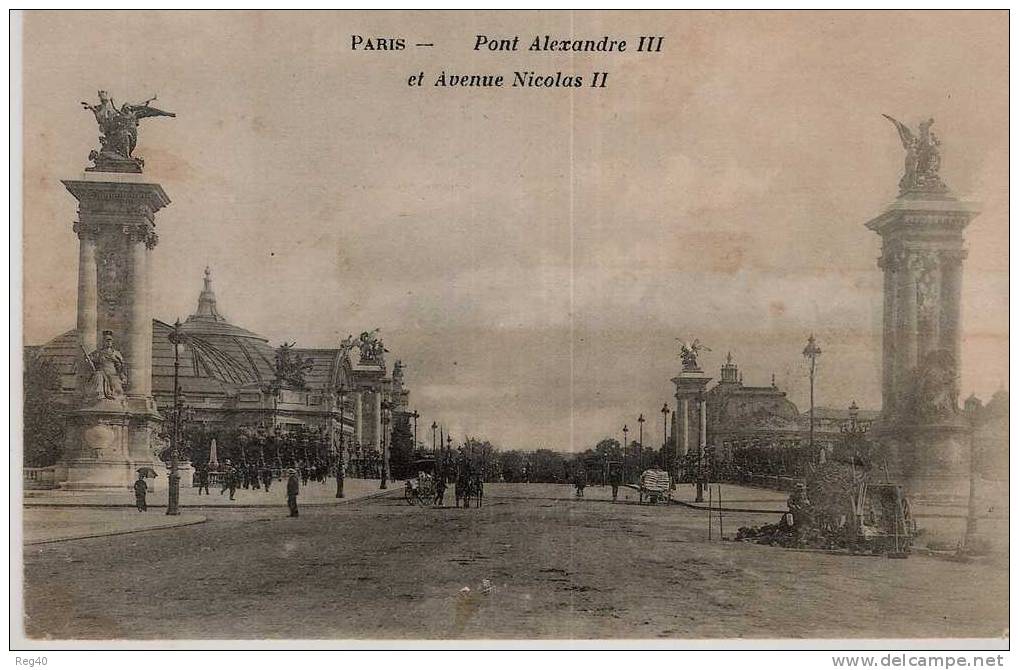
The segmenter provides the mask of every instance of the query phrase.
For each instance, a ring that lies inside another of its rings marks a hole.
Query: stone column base
[[[887,460],[887,478],[902,485],[908,496],[917,503],[966,507],[969,493],[971,436],[969,426],[961,422],[947,421],[942,423],[925,425],[900,425],[879,426],[875,433]],[[883,464],[878,460],[876,472],[885,475]]]

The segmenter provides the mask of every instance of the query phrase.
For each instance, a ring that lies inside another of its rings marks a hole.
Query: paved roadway
[[[997,637],[1007,628],[1007,567],[996,564],[961,564],[919,555],[906,560],[821,554],[739,543],[707,541],[706,513],[678,506],[638,506],[632,499],[613,505],[605,488],[590,487],[584,500],[575,500],[569,487],[550,485],[488,485],[486,505],[478,510],[413,508],[395,496],[358,501],[339,507],[308,507],[298,519],[285,518],[285,508],[202,510],[210,521],[196,526],[25,547],[26,631],[35,638],[290,638],[685,638],[750,637]],[[725,533],[731,537],[737,527],[767,519],[734,515],[725,518]],[[495,589],[484,596],[478,587],[483,579],[490,579]],[[473,589],[469,597],[457,594],[465,585]]]

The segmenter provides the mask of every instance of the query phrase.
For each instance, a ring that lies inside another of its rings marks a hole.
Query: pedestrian
[[[587,484],[586,477],[586,469],[582,466],[578,466],[575,471],[573,483],[576,489],[576,497],[579,498],[584,496],[584,490]]]
[[[619,468],[610,468],[609,479],[612,492],[612,501],[615,502],[617,501],[618,490],[621,483],[621,474]]]
[[[445,473],[440,471],[440,472],[436,474],[434,482],[435,490],[435,495],[434,504],[440,506],[444,506],[444,497],[447,486]]]
[[[198,475],[198,495],[202,494],[203,490],[206,495],[210,495],[209,490],[209,469],[208,465],[199,467],[197,475]]]
[[[147,510],[146,496],[147,492],[147,486],[143,474],[139,473],[137,479],[134,484],[134,490],[137,508],[139,512],[146,512]]]
[[[231,464],[230,460],[226,460],[222,483],[221,495],[229,489],[230,495],[230,500],[234,500],[237,483],[237,475],[236,470]]]
[[[260,490],[260,472],[257,464],[252,464],[250,467],[250,475],[252,483],[252,490]]]
[[[263,466],[261,471],[261,475],[265,491],[267,494],[270,490],[271,483],[273,478],[273,474],[271,469],[267,467]]]
[[[295,469],[292,468],[288,470],[287,495],[287,501],[290,512],[289,517],[299,517],[297,499],[300,488],[300,484]]]

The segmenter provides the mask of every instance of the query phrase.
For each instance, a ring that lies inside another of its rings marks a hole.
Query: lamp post
[[[419,451],[417,436],[417,422],[420,415],[417,410],[413,410],[415,411],[407,416],[413,419],[413,451],[418,454]]]
[[[382,429],[382,437],[381,441],[382,447],[382,458],[380,484],[380,489],[387,489],[389,476],[389,448],[390,436],[388,428],[390,421],[390,414],[391,406],[388,401],[381,402],[382,415],[381,419]]]
[[[813,454],[814,440],[814,384],[816,361],[819,356],[822,352],[816,341],[813,333],[809,336],[807,345],[803,351],[803,355],[810,361],[809,375],[810,381],[810,399],[809,422],[809,441],[810,453]]]
[[[638,469],[643,472],[643,426],[645,419],[641,413],[637,420],[639,428],[638,447]]]
[[[177,319],[168,338],[173,345],[174,355],[173,422],[171,436],[170,459],[170,468],[168,486],[168,499],[166,515],[179,515],[179,483],[180,479],[178,467],[180,422],[183,406],[179,381],[179,366],[180,350],[185,341],[185,337],[181,330],[181,322]]]
[[[343,430],[345,406],[345,396],[347,389],[342,383],[337,389],[339,397],[340,421],[340,435],[338,452],[338,458],[336,466],[336,484],[337,482],[336,498],[344,498],[344,483],[345,475],[344,470],[345,460],[344,455]]]
[[[438,427],[437,422],[433,421],[433,423],[431,426],[433,442],[433,447],[432,451],[434,455],[438,453],[437,449],[436,440],[436,431]]]
[[[625,423],[622,430],[623,434],[623,449],[622,453],[623,465],[623,471],[627,482],[630,481],[627,463],[628,432],[629,432],[628,426]]]
[[[662,461],[661,466],[663,469],[667,469],[666,461],[668,430],[668,419],[670,410],[666,402],[660,412],[663,414],[663,440],[661,456]]]

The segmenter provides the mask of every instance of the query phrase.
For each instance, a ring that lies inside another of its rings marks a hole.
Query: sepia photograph
[[[394,11],[32,11],[12,12],[12,198],[13,283],[11,485],[11,649],[207,648],[222,642],[253,650],[300,640],[321,648],[555,645],[673,649],[930,648],[1009,649],[1009,11],[398,10]]]

